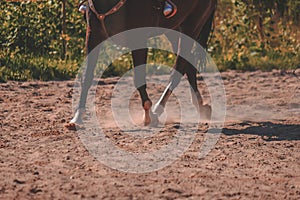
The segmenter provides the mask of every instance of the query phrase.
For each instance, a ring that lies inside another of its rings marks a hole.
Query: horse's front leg
[[[134,66],[134,83],[140,95],[142,102],[142,106],[144,110],[144,117],[143,121],[145,126],[149,125],[154,122],[155,124],[157,120],[154,116],[152,116],[151,106],[152,108],[152,103],[150,99],[146,90],[147,86],[146,81],[146,67],[145,65],[147,61],[147,57],[148,49],[140,49],[132,51],[133,62]]]
[[[94,77],[94,72],[95,68],[99,55],[100,48],[101,47],[97,46],[101,41],[99,35],[96,35],[97,31],[93,31],[89,30],[87,32],[87,38],[86,42],[87,52],[88,53],[87,58],[87,62],[85,68],[83,72],[83,79],[82,79],[80,95],[79,103],[75,111],[74,117],[71,120],[66,126],[69,129],[75,129],[76,125],[79,125],[83,123],[82,119],[84,114],[88,92],[92,84]]]

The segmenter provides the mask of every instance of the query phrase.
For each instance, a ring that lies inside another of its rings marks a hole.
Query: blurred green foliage
[[[33,79],[46,80],[63,80],[75,77],[84,59],[85,23],[83,17],[77,10],[77,0],[65,0],[67,17],[65,21],[67,28],[63,35],[62,0],[40,0],[36,2],[29,1],[19,2],[3,1],[0,6],[0,81],[13,80],[29,80]],[[300,9],[300,0],[219,0],[218,10],[215,19],[215,30],[208,49],[220,69],[254,70],[258,69],[269,70],[276,68],[285,69],[292,69],[300,66],[300,35],[299,31]],[[169,72],[169,68],[163,66],[172,66],[175,61],[175,56],[169,52],[151,49],[148,56],[149,64],[148,71],[152,73],[162,73]],[[132,68],[132,59],[128,53],[115,60],[106,70],[103,76],[114,76],[122,74]],[[163,36],[148,41],[162,45],[170,45]],[[105,66],[97,66],[98,71],[104,70]]]
[[[81,16],[77,11],[75,0],[67,1],[66,11],[68,15],[66,20],[67,28],[66,34],[62,34],[62,0],[41,0],[39,1],[14,1],[16,2],[5,1],[0,4],[0,32],[1,36],[0,41],[0,80],[4,81],[8,79],[17,80],[28,80],[32,79],[49,80],[62,80],[71,78],[75,76],[78,68],[83,59],[84,51],[85,25]],[[67,50],[66,55],[63,55],[63,41],[65,42]]]
[[[299,42],[300,36],[299,28],[300,10],[300,0],[224,0],[219,2],[218,10],[215,21],[216,23],[215,33],[209,49],[212,54],[214,59],[221,70],[231,69],[246,70],[253,70],[260,69],[264,70],[279,69],[293,69],[300,66],[300,46]]]

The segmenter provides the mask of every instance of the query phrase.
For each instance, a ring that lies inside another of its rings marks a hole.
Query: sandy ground
[[[197,129],[197,134],[191,146],[180,158],[170,165],[157,171],[146,173],[128,173],[109,168],[91,155],[82,142],[78,132],[66,130],[63,125],[72,118],[72,99],[74,82],[70,81],[58,82],[10,82],[0,84],[0,199],[296,199],[300,199],[300,80],[293,76],[279,71],[267,72],[255,72],[239,73],[231,71],[222,74],[226,92],[227,108],[226,122],[220,138],[214,148],[206,157],[198,159],[199,151],[205,133],[208,128],[207,124],[194,125]],[[163,129],[153,138],[136,138],[125,134],[111,122],[110,105],[113,89],[116,83],[117,78],[101,80],[96,93],[96,102],[97,116],[102,116],[100,123],[103,127],[107,138],[118,147],[128,151],[145,151],[159,148],[167,144],[179,128],[178,122],[174,114]],[[137,124],[142,123],[139,96],[133,93],[130,106],[134,108],[131,113]],[[162,93],[162,87],[149,86],[149,94],[155,99]],[[208,95],[203,86],[203,81],[199,80],[201,91],[206,99]],[[177,101],[171,98],[171,103]],[[120,106],[123,100],[119,100]]]

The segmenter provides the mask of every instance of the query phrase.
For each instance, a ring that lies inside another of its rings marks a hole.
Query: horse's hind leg
[[[173,49],[178,48],[177,54],[178,56],[172,73],[170,79],[169,83],[162,96],[154,108],[154,113],[158,115],[162,114],[167,101],[170,96],[179,83],[182,76],[186,73],[191,87],[192,95],[192,101],[196,107],[198,111],[203,111],[204,115],[201,115],[206,118],[210,118],[211,110],[210,106],[204,105],[199,91],[197,87],[197,79],[196,77],[197,73],[197,69],[180,56],[182,53],[187,56],[192,56],[185,59],[194,59],[194,55],[192,55],[192,49],[194,45],[194,41],[186,40],[183,41],[183,45],[180,38],[178,43],[174,42],[176,38],[173,38],[171,34],[166,36],[171,40],[173,45]],[[213,17],[213,12],[210,17],[210,18],[203,20],[207,22],[204,24],[200,24],[195,27],[191,27],[189,22],[187,22],[181,26],[185,33],[190,33],[190,37],[196,38],[200,35],[200,44],[206,47],[209,35]],[[203,51],[205,57],[205,52],[201,48],[198,53],[201,57]],[[185,52],[181,52],[184,50]],[[206,58],[199,58],[202,59]]]
[[[200,114],[201,118],[204,119],[210,120],[211,118],[211,106],[204,104],[200,93],[197,86],[197,70],[194,66],[190,65],[187,69],[186,73],[191,87],[192,101],[195,106]],[[207,45],[208,39],[210,34],[214,16],[214,12],[213,11],[211,15],[204,25],[199,35],[199,36],[198,40],[201,46],[200,48],[196,48],[195,51],[195,57],[196,61],[200,61],[200,66],[197,67],[201,67],[204,69],[206,68],[207,60],[207,54],[205,50],[206,49],[208,44]]]
[[[133,62],[134,64],[134,83],[141,97],[142,103],[142,105],[144,109],[144,125],[150,125],[151,121],[151,111],[152,103],[150,99],[146,90],[147,85],[146,84],[146,66],[143,66],[146,64],[147,60],[147,55],[148,49],[140,49],[132,51]]]
[[[177,87],[180,82],[182,77],[185,73],[185,71],[187,63],[181,56],[177,56],[176,62],[173,68],[169,81],[169,83],[164,92],[159,100],[155,105],[153,112],[157,115],[160,116],[164,111],[165,106],[174,89]],[[180,46],[181,40],[181,39],[171,34],[166,34],[167,38],[169,39],[172,44],[173,48],[173,50],[177,52],[177,55],[179,55],[181,50],[181,44]],[[185,44],[185,50],[189,50],[188,51],[192,49],[193,44]]]
[[[197,70],[194,66],[190,65],[187,68],[186,74],[188,78],[189,83],[191,88],[190,88],[191,90],[192,102],[200,114],[201,119],[209,120],[211,117],[211,108],[209,105],[205,104],[203,104],[203,100],[197,86]]]

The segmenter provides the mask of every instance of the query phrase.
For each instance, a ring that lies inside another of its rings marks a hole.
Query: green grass
[[[271,52],[267,52],[265,56],[260,54],[256,55],[251,55],[247,56],[245,55],[241,58],[237,58],[239,57],[235,56],[231,59],[225,60],[224,57],[220,58],[220,56],[214,59],[220,71],[232,70],[251,71],[257,70],[268,71],[272,71],[273,69],[277,69],[286,70],[295,69],[300,67],[300,54],[286,53]]]
[[[0,82],[4,82],[8,80],[24,81],[33,80],[40,80],[44,81],[55,80],[66,80],[75,78],[82,63],[82,60],[72,61],[70,60],[66,61],[45,56],[46,57],[36,57],[32,55],[19,55],[6,56],[0,56]],[[229,69],[234,70],[251,71],[255,70],[270,71],[274,69],[280,69],[284,70],[291,69],[297,69],[300,65],[300,56],[296,54],[290,53],[269,52],[263,56],[259,54],[240,57],[240,58],[234,56],[229,60],[225,60],[223,55],[213,55],[213,58],[220,71],[225,71]],[[174,55],[168,52],[154,50],[148,56],[149,64],[147,68],[147,74],[169,74],[171,69],[170,67],[174,65],[176,59]],[[105,71],[102,77],[121,76],[133,67],[132,59],[130,54],[126,54],[113,62]],[[98,73],[102,70],[104,66],[98,66],[96,73]]]
[[[40,80],[44,81],[55,80],[65,80],[73,78],[76,76],[79,65],[75,62],[69,61],[63,61],[59,59],[55,59],[48,57],[36,57],[32,55],[23,55],[17,54],[15,55],[6,56],[2,55],[0,57],[0,81],[4,82],[8,80],[24,81],[33,80]]]

